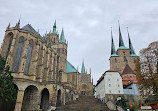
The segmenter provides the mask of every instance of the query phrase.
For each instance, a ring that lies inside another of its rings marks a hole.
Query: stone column
[[[18,93],[15,107],[14,111],[21,111],[23,99],[24,95],[24,91],[22,90],[18,90]]]

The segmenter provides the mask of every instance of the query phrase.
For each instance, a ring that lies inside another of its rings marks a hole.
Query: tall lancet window
[[[32,54],[33,40],[30,40],[29,43],[27,50],[26,63],[25,62],[24,74],[28,74],[29,70],[30,62]]]
[[[20,37],[19,40],[19,42],[17,47],[16,56],[14,58],[13,71],[14,72],[18,72],[20,64],[20,62],[23,50],[24,42],[24,37]]]
[[[7,37],[8,37],[9,41],[7,52],[6,57],[6,60],[9,54],[12,42],[13,38],[13,33],[11,33],[13,32],[9,33]]]

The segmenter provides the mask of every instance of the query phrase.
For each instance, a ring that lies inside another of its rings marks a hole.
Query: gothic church
[[[3,42],[1,48],[0,52],[1,56],[5,58],[6,62],[6,66],[9,65],[12,72],[12,75],[14,79],[15,87],[17,91],[17,97],[14,109],[17,111],[32,110],[45,110],[51,105],[57,106],[62,105],[69,101],[74,100],[80,96],[78,95],[92,95],[93,86],[93,82],[91,79],[91,69],[89,75],[85,70],[84,61],[82,64],[82,68],[80,73],[67,59],[67,50],[68,44],[66,40],[64,35],[64,31],[62,30],[60,37],[57,31],[56,26],[56,21],[54,24],[52,32],[50,32],[42,37],[39,33],[39,31],[37,31],[29,24],[21,28],[20,25],[20,20],[14,27],[10,27],[10,23],[6,30]],[[110,59],[113,61],[113,58]]]

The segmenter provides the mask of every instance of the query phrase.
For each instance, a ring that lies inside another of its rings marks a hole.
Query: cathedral
[[[14,27],[10,27],[10,23],[6,30],[3,42],[1,48],[0,53],[2,57],[6,60],[6,66],[9,65],[10,67],[15,85],[15,88],[17,92],[17,97],[14,109],[15,111],[36,110],[45,110],[51,105],[56,106],[63,105],[67,102],[72,100],[76,100],[80,95],[92,95],[93,91],[93,81],[91,77],[91,68],[88,74],[84,64],[84,60],[82,63],[82,67],[81,72],[72,65],[67,59],[67,51],[68,43],[65,38],[63,28],[60,37],[56,27],[56,20],[53,26],[53,30],[42,37],[39,33],[39,31],[37,31],[29,24],[28,24],[21,28],[20,25],[20,19]],[[112,62],[118,61],[115,63],[119,64],[121,60],[122,62],[122,56],[119,60],[119,58],[114,48],[110,60]],[[122,54],[122,49],[119,49],[117,53],[124,57],[129,56],[128,49]],[[129,59],[129,63],[133,60],[133,56],[132,56],[126,58]],[[116,65],[111,65],[111,69],[117,69]],[[122,42],[121,47],[124,47],[123,44]]]

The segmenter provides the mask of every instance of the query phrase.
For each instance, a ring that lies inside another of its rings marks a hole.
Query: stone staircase
[[[99,100],[95,98],[93,97],[95,96],[81,96],[75,101],[73,101],[69,102],[62,106],[58,107],[57,107],[56,111],[111,111],[113,110],[109,110],[107,106],[105,105],[107,104],[104,104]]]

